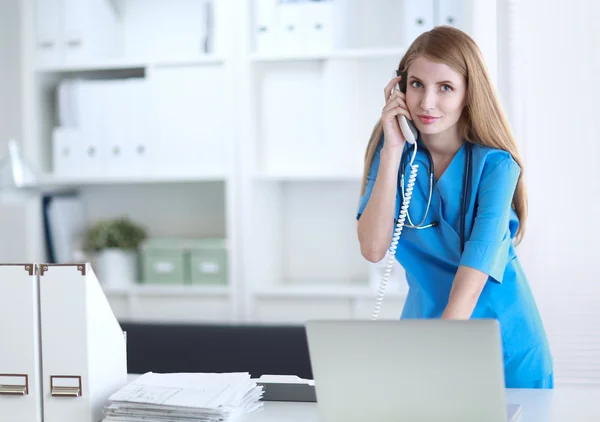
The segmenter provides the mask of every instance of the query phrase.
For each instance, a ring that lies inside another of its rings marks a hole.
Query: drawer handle
[[[74,38],[67,40],[67,42],[66,42],[69,47],[78,47],[82,45],[82,40],[78,38]]]
[[[59,375],[55,376],[50,376],[50,389],[52,397],[79,397],[82,395],[81,376],[66,376]]]
[[[52,41],[41,41],[40,43],[39,41],[39,46],[43,49],[47,49],[55,47],[54,46],[54,42]]]
[[[209,273],[213,274],[218,272],[219,271],[219,267],[218,263],[212,262],[204,262],[200,264],[199,263],[199,268],[200,272],[205,273]]]
[[[28,374],[0,374],[0,395],[28,395]],[[22,383],[21,380],[18,379],[22,379]]]
[[[155,270],[159,273],[170,273],[174,270],[174,266],[172,263],[168,262],[157,262],[154,266]]]

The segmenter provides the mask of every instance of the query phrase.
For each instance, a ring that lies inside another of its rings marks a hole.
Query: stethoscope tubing
[[[465,239],[465,219],[467,200],[469,192],[471,188],[471,181],[470,174],[471,166],[472,148],[471,144],[467,141],[467,154],[465,162],[465,168],[461,196],[460,227],[460,241],[461,253],[464,249]],[[428,157],[429,183],[429,192],[427,204],[424,216],[418,224],[414,224],[407,209],[406,216],[409,223],[404,227],[420,230],[428,228],[436,227],[440,224],[436,221],[429,224],[425,224],[430,207],[432,198],[434,181],[434,164],[430,153],[424,146],[422,149]],[[407,149],[402,155],[400,169],[401,173],[400,178],[402,200],[404,199],[405,179],[405,174],[406,162],[411,150]],[[414,154],[409,164],[411,164],[415,158]]]

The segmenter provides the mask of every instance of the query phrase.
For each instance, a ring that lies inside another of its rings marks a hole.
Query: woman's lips
[[[425,124],[431,124],[435,122],[439,119],[439,117],[422,115],[418,115],[420,116],[417,116],[422,123]]]

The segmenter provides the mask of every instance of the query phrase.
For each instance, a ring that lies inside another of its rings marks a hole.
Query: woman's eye
[[[411,85],[415,88],[419,88],[421,86],[420,82],[416,81],[413,81]]]
[[[442,91],[447,92],[448,92],[452,91],[452,87],[450,85],[444,84],[446,85],[442,85]]]

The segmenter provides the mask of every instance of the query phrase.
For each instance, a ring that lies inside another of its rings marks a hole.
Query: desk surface
[[[522,422],[600,422],[600,389],[573,389],[561,388],[553,390],[507,390],[507,402],[521,404],[523,411]],[[318,422],[317,408],[315,403],[265,402],[263,407],[244,420],[247,422]]]

